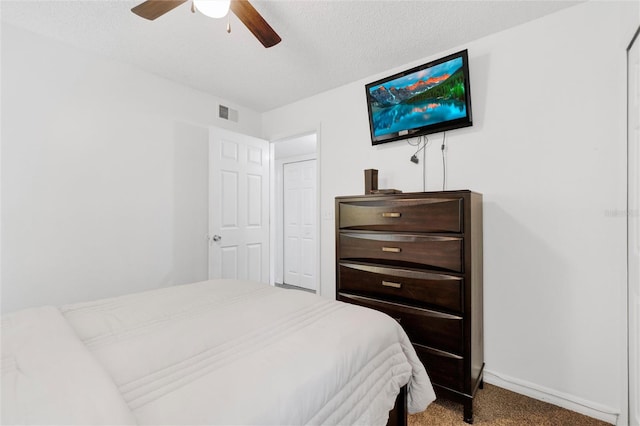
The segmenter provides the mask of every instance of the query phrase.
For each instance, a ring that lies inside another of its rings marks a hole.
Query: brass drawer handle
[[[399,289],[402,287],[402,284],[400,283],[386,281],[382,281],[382,285],[388,287]]]
[[[382,250],[383,252],[398,253],[402,252],[401,251],[401,248],[395,247],[384,247],[383,245]]]
[[[382,215],[382,217],[387,218],[397,218],[401,217],[401,213],[397,212],[383,212]]]

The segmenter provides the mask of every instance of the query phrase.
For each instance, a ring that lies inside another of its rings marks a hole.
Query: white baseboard
[[[515,378],[510,377],[503,374],[497,373],[484,369],[484,382],[545,402],[601,420],[611,424],[616,424],[620,414],[618,410],[564,393]]]

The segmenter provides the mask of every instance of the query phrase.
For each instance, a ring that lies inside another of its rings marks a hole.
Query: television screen
[[[462,51],[371,83],[365,85],[368,107],[371,136],[373,145],[439,132],[472,125],[467,49]]]

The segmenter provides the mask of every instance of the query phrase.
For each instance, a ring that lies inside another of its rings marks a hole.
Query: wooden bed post
[[[396,399],[394,407],[389,413],[389,418],[386,426],[407,426],[407,418],[408,414],[407,409],[407,387],[406,385],[401,388],[399,393]]]

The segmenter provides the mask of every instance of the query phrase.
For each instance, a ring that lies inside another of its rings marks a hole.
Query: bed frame
[[[405,384],[400,390],[395,402],[394,407],[389,413],[389,419],[386,426],[407,426],[408,423],[407,418],[408,414],[407,409],[407,387]]]

